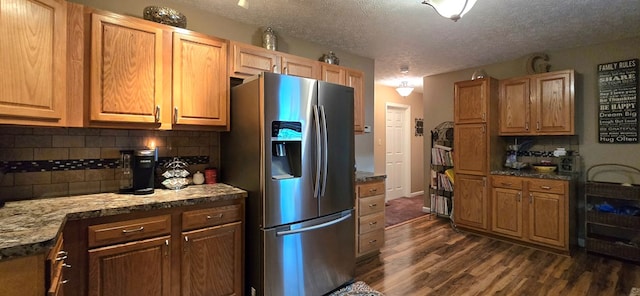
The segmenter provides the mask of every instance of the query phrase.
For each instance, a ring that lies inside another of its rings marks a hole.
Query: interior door
[[[411,178],[407,173],[407,165],[406,161],[409,151],[409,147],[406,143],[406,138],[408,133],[407,129],[405,116],[406,108],[391,107],[387,107],[386,116],[386,172],[387,176],[386,181],[386,196],[387,200],[403,197],[406,193],[406,182]]]

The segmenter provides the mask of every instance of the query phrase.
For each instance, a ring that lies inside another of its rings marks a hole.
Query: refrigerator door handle
[[[278,231],[276,232],[276,236],[281,236],[295,234],[322,228],[330,226],[339,223],[348,219],[353,215],[350,212],[344,216],[341,217],[327,222],[315,225],[308,227],[291,230]]]
[[[316,166],[315,170],[316,170],[315,182],[313,190],[314,190],[314,198],[318,198],[320,195],[321,162],[321,142],[320,125],[320,121],[318,108],[317,104],[313,106],[314,119],[316,135]]]
[[[326,115],[325,110],[323,104],[320,107],[320,112],[322,121],[323,135],[323,140],[322,149],[323,153],[322,170],[322,174],[323,178],[321,188],[320,197],[324,196],[326,188],[327,179],[328,153],[328,131],[327,126]]]

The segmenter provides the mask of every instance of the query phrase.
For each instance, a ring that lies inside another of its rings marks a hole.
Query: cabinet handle
[[[69,254],[67,253],[69,252],[62,250],[58,252],[57,255],[61,255],[66,256]]]
[[[273,65],[272,68],[272,72],[275,73],[276,73],[276,69],[277,65]]]
[[[517,197],[517,201],[520,202],[522,197],[522,193],[520,192],[518,192]]]
[[[144,227],[142,226],[138,227],[140,228],[132,229],[126,229],[122,230],[122,233],[125,234],[137,232],[140,232],[144,230]]]
[[[370,191],[368,192],[372,193],[377,192],[377,189],[375,188],[373,188],[368,190]]]
[[[370,240],[369,243],[370,244],[374,244],[378,241],[375,239],[374,240]]]
[[[485,177],[482,178],[483,183],[483,187],[486,188],[487,184],[487,178]]]
[[[164,254],[166,258],[169,254],[169,240],[167,239],[166,238],[165,243]]]
[[[289,73],[288,74],[288,69],[285,65],[285,67],[283,67],[283,70],[284,74],[288,75]]]
[[[533,194],[531,193],[529,193],[529,203],[532,204],[533,200]]]
[[[67,259],[69,257],[66,255],[62,255],[64,256],[56,257],[55,261],[62,261]]]
[[[486,113],[482,113],[482,121],[486,121]]]
[[[177,124],[178,118],[178,107],[174,107],[174,111],[173,122],[175,124]]]
[[[219,219],[223,217],[223,214],[221,213],[215,216],[208,215],[207,214],[206,219],[209,220],[215,217],[217,219]]]
[[[484,134],[485,134],[486,130],[485,132],[486,128],[484,125],[483,125],[481,129],[481,133]]]
[[[161,110],[159,105],[156,106],[155,115],[155,123],[160,122],[160,112]]]
[[[536,130],[539,131],[540,129],[540,123],[538,120],[536,123]]]
[[[378,223],[374,221],[375,222],[370,222],[369,225],[375,225]]]
[[[70,268],[73,267],[69,264],[64,263],[63,262],[62,267],[68,268]]]
[[[528,131],[529,129],[529,122],[526,122],[525,125],[525,130]]]
[[[373,203],[375,204],[369,204],[369,206],[370,208],[375,207],[377,207],[377,203]]]
[[[510,183],[502,182],[501,184],[504,186],[509,186],[510,187],[514,184]]]
[[[60,281],[60,284],[64,284],[63,285],[68,283],[70,281],[67,279],[63,279],[65,280]]]
[[[545,190],[549,190],[552,188],[549,186],[540,186],[540,188]]]

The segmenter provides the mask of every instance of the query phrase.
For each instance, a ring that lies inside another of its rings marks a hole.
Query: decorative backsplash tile
[[[159,156],[157,164],[160,168],[177,156],[189,164],[189,170],[203,170],[207,167],[217,167],[219,163],[220,147],[219,133],[204,131],[170,131],[70,128],[51,128],[8,126],[0,126],[0,200],[16,200],[118,191],[118,173],[120,150],[127,149],[141,149],[151,146],[157,147]]]

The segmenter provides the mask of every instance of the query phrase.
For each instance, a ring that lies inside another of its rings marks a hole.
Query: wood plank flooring
[[[640,287],[640,265],[578,251],[573,257],[564,256],[496,240],[465,232],[457,232],[451,228],[448,220],[429,215],[409,223],[385,230],[385,243],[380,255],[358,263],[356,270],[356,280],[361,280],[388,296],[469,295],[601,295],[627,296],[632,287]]]

